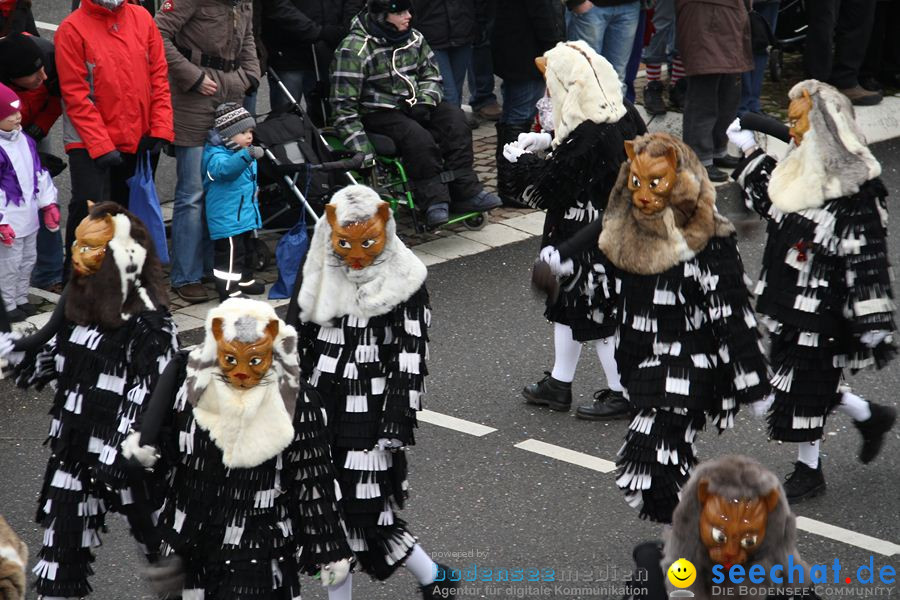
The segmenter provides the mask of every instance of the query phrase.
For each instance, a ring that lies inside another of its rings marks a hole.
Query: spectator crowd
[[[346,147],[365,155],[364,168],[374,165],[373,134],[391,138],[403,160],[428,227],[441,226],[454,213],[520,205],[501,149],[550,118],[545,81],[534,60],[564,40],[582,40],[611,63],[629,102],[637,99],[634,83],[641,65],[647,77],[641,100],[650,116],[681,109],[685,142],[695,151],[713,181],[722,181],[739,160],[728,155],[726,129],[738,114],[761,111],[760,95],[770,46],[778,40],[781,0],[117,0],[77,0],[51,42],[39,36],[29,0],[0,0],[0,281],[5,309],[17,321],[34,311],[27,301],[27,285],[59,292],[67,279],[76,227],[88,211],[88,201],[111,200],[128,207],[129,182],[146,153],[154,173],[162,151],[176,158],[176,179],[171,234],[171,287],[186,302],[209,300],[203,279],[216,281],[220,298],[260,290],[252,277],[252,247],[247,237],[259,223],[255,161],[262,153],[251,143],[260,81],[267,74],[272,110],[283,110],[301,99],[316,126],[333,125]],[[900,47],[886,29],[898,11],[896,3],[876,0],[807,0],[799,15],[805,20],[804,66],[807,76],[831,83],[857,105],[878,104],[884,87],[898,86]],[[483,120],[497,122],[498,195],[485,190],[473,168],[471,125]],[[61,224],[53,182],[67,164],[51,154],[48,135],[60,119],[71,186],[66,222]]]

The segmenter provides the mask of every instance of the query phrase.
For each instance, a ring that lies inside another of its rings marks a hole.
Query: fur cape
[[[554,133],[553,148],[558,147],[582,122],[617,123],[626,113],[621,85],[613,66],[583,41],[559,42],[555,47],[543,54],[547,61],[544,75],[553,106]]]
[[[232,297],[207,314],[204,342],[189,354],[184,387],[188,402],[193,406],[195,422],[209,433],[212,440],[223,453],[223,464],[233,468],[253,467],[275,456],[289,445],[295,435],[292,422],[300,386],[300,370],[297,351],[297,335],[295,329],[281,321],[269,303]],[[228,340],[253,341],[264,336],[265,327],[272,320],[279,320],[279,331],[274,343],[272,367],[256,387],[238,391],[229,385],[219,371],[217,359],[218,345],[212,332],[212,321],[217,318],[223,318],[223,337]]]
[[[809,94],[813,104],[809,117],[809,128],[798,147],[792,143],[786,157],[779,162],[772,173],[768,188],[768,194],[773,204],[783,212],[789,213],[822,206],[827,200],[856,194],[863,183],[880,175],[881,167],[866,145],[865,139],[855,120],[854,109],[849,99],[830,85],[812,79],[800,82],[791,89],[789,96],[792,100],[800,98],[805,90]]]
[[[422,287],[427,275],[427,269],[420,259],[396,236],[396,225],[392,215],[385,226],[387,240],[382,253],[369,267],[357,271],[351,270],[333,250],[331,240],[332,229],[327,219],[321,218],[317,223],[303,269],[303,279],[299,295],[300,317],[303,322],[313,322],[327,327],[334,319],[349,315],[363,319],[386,314],[398,305],[406,301]],[[343,225],[365,221],[375,215],[382,201],[377,192],[366,186],[354,185],[342,189],[335,194],[330,203],[336,206],[337,221]]]
[[[731,499],[763,497],[773,489],[779,489],[779,499],[776,507],[768,516],[765,538],[759,548],[744,565],[746,569],[756,564],[764,566],[767,576],[774,564],[787,565],[789,556],[802,567],[804,585],[810,582],[809,566],[802,561],[796,543],[796,519],[790,508],[779,478],[756,461],[746,456],[726,456],[716,460],[704,462],[697,467],[682,491],[680,501],[673,515],[671,529],[665,533],[664,557],[661,566],[665,574],[669,566],[680,558],[685,558],[693,564],[697,573],[696,581],[688,588],[697,600],[709,600],[713,598],[710,589],[713,564],[699,534],[701,508],[697,490],[702,479],[709,480],[709,492]],[[766,588],[775,586],[766,579],[760,584],[754,584],[747,579],[741,586],[752,589],[747,596],[740,595],[737,587],[724,583],[720,586],[729,591],[723,597],[739,599],[757,600],[767,597],[765,593],[753,593],[752,588]],[[803,587],[799,582],[784,587]],[[674,589],[667,583],[670,592]]]
[[[711,237],[726,237],[734,232],[733,224],[715,210],[716,193],[702,164],[686,144],[665,133],[650,133],[634,139],[634,154],[648,152],[652,157],[665,156],[668,147],[675,147],[677,156],[677,179],[667,208],[653,216],[645,216],[632,205],[632,194],[627,185],[632,161],[628,160],[621,165],[617,181],[610,194],[599,242],[600,249],[615,266],[626,272],[643,275],[657,274],[692,258],[703,250]]]
[[[28,560],[28,549],[26,545],[13,531],[4,518],[0,515],[0,600],[25,600],[26,578],[25,570]]]
[[[69,292],[65,306],[65,315],[67,319],[83,326],[97,325],[105,329],[114,329],[120,327],[133,316],[142,312],[167,309],[169,300],[164,286],[163,272],[150,234],[140,220],[115,202],[104,202],[94,206],[88,215],[92,218],[102,218],[108,215],[113,219],[115,232],[99,270],[93,275],[82,277],[72,277],[68,284]]]

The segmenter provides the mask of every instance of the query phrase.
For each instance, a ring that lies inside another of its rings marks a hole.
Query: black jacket
[[[412,26],[423,34],[430,47],[438,50],[469,45],[476,41],[478,30],[476,24],[476,0],[412,0],[413,10],[413,21]]]
[[[314,70],[312,49],[315,44],[322,77],[328,80],[328,70],[334,50],[349,30],[351,20],[364,6],[366,0],[262,0],[262,38],[268,52],[268,63],[277,70]]]
[[[494,73],[505,80],[541,80],[542,76],[534,64],[534,59],[565,39],[564,6],[557,0],[497,0],[495,25],[491,43],[494,68]]]

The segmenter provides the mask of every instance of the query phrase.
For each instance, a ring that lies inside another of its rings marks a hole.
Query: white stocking
[[[850,392],[844,392],[840,402],[837,407],[841,412],[849,416],[854,420],[860,422],[869,420],[872,417],[869,402],[862,398]]]
[[[798,451],[798,460],[813,469],[817,469],[819,464],[820,442],[821,441],[817,440],[813,442],[804,442],[799,444]]]
[[[352,578],[353,574],[349,573],[344,581],[340,584],[336,586],[327,587],[328,596],[329,600],[352,600]]]
[[[419,544],[416,544],[405,562],[405,566],[414,576],[418,581],[421,586],[429,585],[435,581],[437,565],[423,549]]]
[[[615,336],[611,336],[596,341],[595,345],[597,354],[603,368],[607,383],[608,388],[616,392],[620,392],[624,389],[621,383],[615,358]]]
[[[555,379],[562,382],[569,383],[573,381],[578,362],[582,348],[582,344],[574,340],[572,336],[572,332],[571,327],[554,322],[554,344],[555,360],[551,376]]]

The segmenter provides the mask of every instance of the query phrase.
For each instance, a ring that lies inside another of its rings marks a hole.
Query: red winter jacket
[[[171,141],[174,137],[172,107],[162,38],[149,12],[140,6],[124,3],[114,11],[99,6],[92,0],[83,0],[79,8],[63,21],[55,34],[56,60],[64,108],[64,138],[66,150],[85,147],[93,159],[116,149],[127,154],[136,152],[141,137],[147,135]]]

